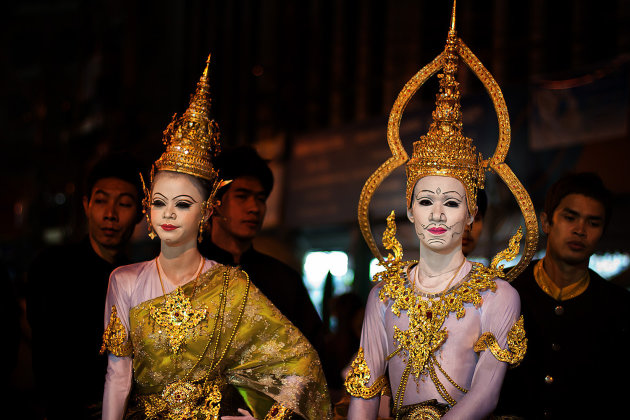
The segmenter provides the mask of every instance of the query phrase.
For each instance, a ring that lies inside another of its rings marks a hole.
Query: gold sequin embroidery
[[[128,338],[128,334],[118,316],[117,311],[115,306],[112,306],[112,309],[109,322],[107,327],[103,334],[103,343],[100,350],[100,354],[104,354],[106,350],[118,357],[132,356],[132,345]]]
[[[174,353],[178,352],[190,331],[194,329],[207,315],[207,308],[204,306],[198,309],[194,309],[189,298],[186,297],[180,286],[171,293],[165,296],[165,299],[162,305],[155,304],[150,309],[150,315],[153,320],[163,328],[163,332],[168,338],[171,349]]]
[[[358,354],[352,363],[351,368],[346,377],[345,383],[345,387],[347,391],[351,396],[366,399],[370,399],[380,394],[385,387],[387,386],[388,382],[384,375],[377,379],[372,386],[366,386],[371,377],[371,374],[368,366],[365,360],[363,348],[359,348]]]
[[[277,402],[275,402],[263,420],[280,420],[289,418],[291,416],[292,412],[290,409]]]
[[[491,332],[484,332],[474,346],[474,352],[480,352],[489,349],[494,356],[500,361],[508,363],[513,367],[517,366],[523,359],[525,355],[527,347],[527,340],[524,328],[524,317],[521,315],[517,322],[513,325],[507,335],[508,349],[502,349],[494,336]]]

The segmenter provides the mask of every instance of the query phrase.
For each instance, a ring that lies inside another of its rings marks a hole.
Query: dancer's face
[[[191,176],[185,174],[170,172],[158,172],[153,183],[151,198],[151,222],[154,230],[163,241],[170,246],[180,246],[196,240],[202,218],[202,204],[204,200],[202,189]]]
[[[420,179],[415,185],[411,209],[408,209],[408,218],[414,224],[416,233],[422,245],[431,250],[442,253],[447,253],[461,247],[463,235],[466,225],[471,223],[473,218],[469,213],[467,205],[465,188],[461,182],[455,178],[440,176],[427,176]]]

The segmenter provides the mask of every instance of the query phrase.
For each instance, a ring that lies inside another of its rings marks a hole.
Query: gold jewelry
[[[150,191],[147,187],[141,172],[139,175],[141,180],[143,189],[144,195],[142,202],[142,211],[145,216],[147,221],[148,235],[152,241],[157,235],[154,230],[151,222],[150,211]],[[151,183],[153,178],[153,167],[151,173]]]
[[[158,171],[163,170],[184,173],[210,181],[216,180],[218,175],[212,164],[211,159],[220,153],[219,132],[218,124],[210,118],[210,106],[211,102],[208,70],[211,56],[208,56],[205,69],[197,85],[196,91],[192,98],[186,111],[179,119],[175,113],[172,121],[164,132],[163,142],[166,146],[166,150],[154,164]]]
[[[448,291],[451,284],[458,274],[465,263],[466,259],[464,257],[462,263],[455,269],[456,271],[449,281],[444,289],[440,292],[432,294],[427,293],[420,290],[419,291],[420,287],[418,287],[418,291],[416,292],[416,281],[420,286],[419,276],[418,274],[419,270],[419,266],[416,267],[415,277],[413,283],[411,284],[412,290],[423,297],[433,299],[439,297]]]
[[[482,304],[481,292],[486,290],[495,291],[497,286],[494,280],[499,272],[494,268],[487,268],[480,264],[474,262],[472,269],[457,286],[450,288],[450,283],[445,290],[437,294],[424,296],[415,293],[413,286],[407,275],[407,265],[402,260],[401,245],[395,237],[395,215],[393,211],[387,219],[387,228],[382,236],[385,249],[394,251],[394,257],[390,253],[386,262],[381,264],[387,269],[375,276],[374,281],[382,281],[383,285],[379,293],[379,298],[384,302],[391,304],[390,309],[395,316],[400,316],[402,311],[406,311],[409,321],[409,327],[405,332],[395,326],[393,338],[396,349],[387,356],[387,361],[398,354],[406,365],[394,400],[396,413],[401,408],[409,376],[413,376],[416,381],[426,375],[431,379],[439,393],[451,406],[457,402],[449,395],[436,373],[437,368],[449,382],[463,393],[468,391],[456,384],[440,366],[435,355],[446,340],[448,332],[443,325],[452,312],[460,320],[466,313],[465,304],[473,304],[476,308]]]
[[[210,182],[208,205],[214,205],[214,197],[218,189],[230,182],[221,180],[212,163],[212,159],[220,153],[221,147],[219,139],[220,135],[218,125],[210,116],[210,108],[211,102],[208,70],[210,61],[210,54],[206,61],[206,66],[197,85],[196,91],[191,98],[188,108],[179,118],[175,113],[171,122],[164,131],[162,140],[166,148],[164,152],[152,167],[150,180],[152,184],[155,171],[169,171],[187,174]],[[150,209],[148,190],[145,186],[145,208]]]
[[[222,352],[218,358],[220,333],[223,329],[223,322],[225,315],[229,286],[229,276],[230,268],[225,268],[223,272],[223,283],[219,298],[219,304],[208,340],[203,350],[195,363],[181,379],[166,386],[161,394],[140,395],[138,398],[143,406],[146,418],[154,418],[161,414],[170,419],[182,420],[199,417],[207,419],[218,420],[218,415],[220,408],[222,379],[212,376],[223,359],[227,351],[231,346],[243,316],[250,289],[250,280],[246,273],[247,281],[241,304],[235,324]],[[211,353],[206,374],[198,380],[191,381],[192,374],[202,361],[207,359],[208,352],[214,342]]]
[[[491,332],[484,332],[475,344],[473,348],[475,352],[485,351],[488,348],[497,360],[508,363],[512,367],[516,367],[524,358],[527,348],[527,340],[524,328],[524,319],[522,314],[507,334],[507,339],[508,349],[502,349],[494,336]]]
[[[533,205],[527,192],[508,166],[504,162],[509,148],[511,132],[508,112],[502,92],[492,76],[478,59],[456,35],[455,26],[456,3],[454,0],[450,27],[445,50],[410,79],[399,94],[391,110],[387,130],[388,144],[392,154],[367,180],[362,190],[358,208],[358,218],[361,231],[371,251],[381,262],[385,261],[376,244],[372,234],[369,215],[369,205],[377,187],[395,169],[407,162],[407,177],[406,198],[409,206],[415,182],[423,176],[434,175],[453,177],[461,181],[466,190],[469,212],[474,213],[477,189],[483,187],[485,171],[491,169],[502,179],[516,198],[524,218],[527,231],[524,250],[520,260],[505,276],[507,280],[513,279],[525,269],[536,251],[538,239],[538,225]],[[485,160],[477,152],[471,140],[462,135],[462,120],[459,100],[460,96],[455,78],[458,56],[462,59],[483,84],[493,101],[499,124],[499,139],[493,156]],[[409,159],[400,139],[400,124],[406,105],[422,85],[441,68],[440,89],[438,94],[432,123],[428,133],[415,143],[412,158]]]
[[[152,304],[150,308],[150,315],[153,320],[163,328],[163,333],[167,336],[172,352],[177,353],[180,349],[182,344],[188,336],[190,331],[196,327],[207,315],[208,310],[204,305],[196,309],[192,307],[191,300],[184,293],[180,285],[172,292],[167,295],[165,291],[160,271],[158,257],[156,257],[156,267],[161,286],[165,298],[162,305]],[[199,269],[195,277],[197,279],[204,265],[204,260],[202,256]],[[194,296],[197,285],[195,284],[191,298]]]
[[[211,206],[210,199],[209,200],[203,201],[201,204],[201,213],[202,217],[201,220],[199,224],[199,228],[198,237],[197,236],[198,243],[201,243],[203,239],[204,226],[206,225],[207,221],[206,215],[207,209]]]

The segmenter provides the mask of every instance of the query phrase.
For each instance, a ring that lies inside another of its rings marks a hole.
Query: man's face
[[[475,248],[477,246],[478,240],[481,235],[483,228],[483,218],[479,212],[475,216],[474,221],[471,225],[466,225],[462,242],[462,250],[465,256],[466,255],[470,254]]]
[[[605,219],[605,209],[602,203],[592,198],[579,194],[569,194],[562,199],[555,210],[551,221],[545,213],[541,214],[542,229],[548,235],[547,254],[553,258],[569,264],[587,264],[603,232]]]
[[[213,231],[218,230],[227,235],[241,241],[253,240],[260,229],[266,212],[266,203],[267,195],[260,181],[253,177],[246,176],[234,179],[228,186],[227,190],[221,199],[221,204],[216,210],[212,219]]]
[[[422,245],[431,250],[442,253],[451,252],[461,245],[462,237],[466,224],[470,223],[472,219],[468,212],[465,189],[462,183],[454,178],[442,176],[427,176],[420,179],[415,186],[411,209],[408,210],[408,218],[414,224],[416,233]]]
[[[94,184],[89,198],[84,196],[83,205],[88,222],[88,232],[91,240],[103,248],[118,249],[125,245],[133,232],[137,216],[137,191],[133,184],[118,178],[102,178]]]

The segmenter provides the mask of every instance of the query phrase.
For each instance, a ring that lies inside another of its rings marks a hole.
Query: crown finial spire
[[[155,164],[156,169],[172,171],[185,173],[208,180],[213,180],[217,178],[217,174],[210,160],[220,152],[219,133],[219,127],[210,115],[211,102],[209,76],[208,74],[210,59],[209,55],[202,75],[197,84],[196,91],[192,96],[188,108],[181,117],[174,116],[172,121],[164,132],[163,142],[166,146],[166,151]]]
[[[455,32],[456,13],[456,0],[453,0],[452,14],[451,19],[450,32],[454,34]]]

